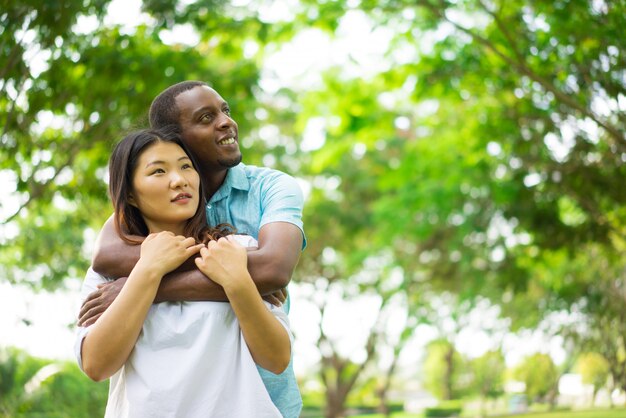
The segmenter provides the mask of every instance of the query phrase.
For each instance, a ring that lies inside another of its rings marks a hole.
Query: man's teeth
[[[231,137],[232,138],[227,138],[220,141],[219,142],[220,145],[233,144],[235,143],[235,139]]]

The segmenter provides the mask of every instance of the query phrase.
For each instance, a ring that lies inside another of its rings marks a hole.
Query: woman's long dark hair
[[[119,142],[114,149],[109,161],[109,193],[114,209],[114,222],[118,235],[125,241],[132,244],[139,244],[143,241],[132,236],[146,236],[150,233],[140,211],[129,203],[129,197],[132,191],[133,177],[140,155],[151,145],[160,142],[178,144],[191,160],[195,170],[198,166],[193,156],[188,150],[174,127],[157,130],[146,129],[130,133]],[[233,233],[235,228],[225,223],[212,228],[207,225],[204,209],[206,201],[201,181],[199,193],[200,201],[196,212],[186,223],[183,234],[187,237],[194,237],[197,242],[207,242]]]

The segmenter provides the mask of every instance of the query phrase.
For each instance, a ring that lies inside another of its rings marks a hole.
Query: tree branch
[[[453,25],[457,29],[468,35],[477,42],[492,52],[512,67],[516,68],[520,72],[539,84],[547,91],[551,92],[558,101],[571,108],[590,118],[606,131],[609,135],[615,139],[615,145],[621,149],[626,151],[626,147],[623,143],[625,138],[621,131],[607,122],[602,120],[589,109],[583,106],[574,99],[561,91],[548,80],[538,74],[529,67],[525,61],[519,62],[510,57],[502,51],[488,39],[461,25],[451,20],[445,15],[445,11],[432,5],[427,1],[422,1],[421,4],[437,16]],[[445,2],[440,2],[443,6],[445,10]]]

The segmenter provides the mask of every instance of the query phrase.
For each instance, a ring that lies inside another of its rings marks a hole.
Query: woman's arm
[[[260,293],[264,295],[280,290],[288,284],[299,259],[303,241],[301,229],[289,222],[273,222],[265,225],[259,231],[258,248],[248,253],[248,269]],[[105,223],[98,237],[92,262],[93,270],[105,277],[112,278],[127,277],[139,259],[140,250],[138,245],[131,245],[122,240],[115,229],[112,216]],[[207,281],[204,275],[190,270],[194,266],[190,263],[185,263],[185,267],[177,269],[166,277],[159,289],[157,301],[204,300],[225,300],[223,289],[214,283]],[[144,237],[132,237],[140,240]]]
[[[133,348],[138,337],[163,275],[175,268],[188,258],[199,251],[202,245],[196,245],[194,239],[175,236],[169,232],[162,232],[147,237],[141,246],[141,257],[129,276],[122,290],[110,306],[95,323],[83,341],[81,349],[83,370],[92,380],[99,381],[109,378],[125,363]]]
[[[231,238],[223,238],[217,241],[210,241],[208,246],[200,251],[201,257],[196,258],[196,264],[201,271],[210,276],[225,289],[226,294],[237,317],[245,340],[255,362],[265,369],[277,374],[285,370],[289,363],[291,355],[291,343],[287,331],[266,307],[246,267],[247,252],[245,248],[238,244]]]
[[[286,287],[298,262],[302,245],[302,232],[297,226],[286,222],[273,222],[263,226],[260,231],[258,248],[248,252],[248,269],[260,294],[265,296],[270,303],[277,304],[284,302],[285,296],[280,293],[272,294]],[[111,216],[104,225],[98,237],[93,259],[93,269],[103,276],[111,278],[124,278],[104,285],[89,295],[81,307],[78,326],[88,326],[94,323],[99,317],[113,302],[121,290],[127,277],[139,259],[139,246],[126,243],[120,238],[115,229]],[[226,301],[227,297],[222,287],[194,268],[193,270],[182,271],[176,270],[166,275],[161,282],[155,298],[155,302],[172,301]],[[191,263],[185,263],[188,270]]]

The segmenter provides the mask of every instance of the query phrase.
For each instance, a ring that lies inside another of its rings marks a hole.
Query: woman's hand
[[[198,252],[205,245],[196,243],[194,238],[186,238],[182,236],[177,236],[167,230],[159,233],[150,234],[141,245],[141,253],[139,263],[162,276],[177,268],[186,260]]]
[[[210,241],[205,248],[200,249],[200,257],[195,259],[196,265],[201,271],[215,282],[221,285],[228,292],[228,287],[235,286],[243,282],[252,280],[247,269],[247,250],[230,237],[225,237],[215,241]]]

